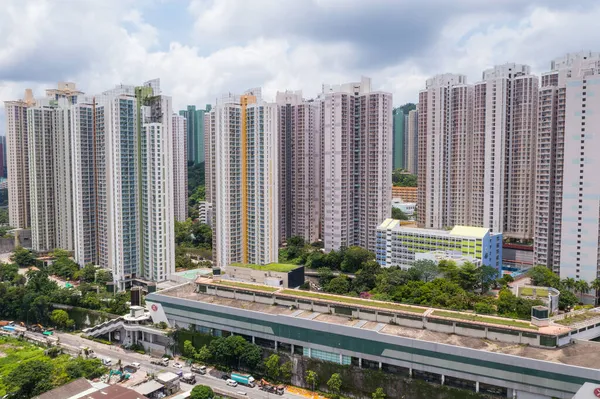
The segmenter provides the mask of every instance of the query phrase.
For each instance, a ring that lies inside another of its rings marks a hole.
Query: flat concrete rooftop
[[[338,325],[376,331],[379,333],[450,345],[518,356],[534,359],[583,367],[597,368],[600,363],[600,343],[593,342],[577,341],[577,343],[559,348],[547,348],[533,347],[521,344],[493,341],[484,338],[472,337],[433,331],[426,329],[415,328],[350,318],[333,314],[296,309],[289,306],[273,305],[194,292],[196,287],[190,283],[167,290],[157,292],[153,295],[166,296],[258,312],[268,314],[308,319]]]

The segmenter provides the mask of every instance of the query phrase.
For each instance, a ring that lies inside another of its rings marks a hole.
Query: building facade
[[[278,261],[279,225],[279,209],[278,162],[279,158],[278,127],[278,108],[276,104],[263,102],[258,88],[239,96],[229,95],[220,100],[212,110],[206,126],[210,148],[210,164],[208,180],[211,184],[207,199],[214,206],[214,259],[217,266],[227,266],[233,263],[267,264]]]
[[[271,350],[286,352],[299,364],[308,358],[385,373],[395,382],[399,379],[416,379],[439,385],[445,385],[496,397],[525,397],[570,399],[585,381],[600,383],[600,372],[595,368],[586,366],[581,359],[589,360],[585,353],[591,346],[578,345],[561,348],[580,334],[577,330],[555,333],[539,329],[520,329],[497,323],[491,318],[484,323],[449,316],[447,311],[439,317],[434,309],[409,307],[393,308],[394,304],[356,299],[351,303],[338,296],[322,294],[319,298],[302,296],[284,289],[274,293],[265,293],[264,288],[221,286],[216,281],[209,281],[175,287],[147,295],[147,300],[154,323],[164,321],[170,325],[194,329],[200,333],[216,336],[240,335],[251,342]],[[299,384],[303,373],[299,366],[296,370]],[[397,391],[390,397],[400,397],[403,393]],[[539,359],[555,359],[559,354],[561,360],[549,361]],[[581,348],[577,355],[572,354],[574,348]],[[429,329],[432,334],[422,334]]]
[[[418,110],[410,110],[407,117],[406,144],[406,169],[412,174],[418,175]]]
[[[482,82],[475,84],[476,114],[474,119],[473,146],[472,157],[473,161],[472,196],[471,201],[472,213],[479,216],[471,222],[503,233],[505,237],[527,240],[533,239],[533,224],[538,95],[539,78],[530,74],[530,66],[510,63],[484,71]]]
[[[204,110],[198,109],[198,111],[194,105],[188,105],[186,110],[180,110],[179,115],[183,116],[186,120],[187,156],[187,161],[196,165],[205,162],[205,151],[204,122],[205,116],[210,110],[211,106],[208,104]]]
[[[600,121],[600,58],[597,53],[585,55],[581,54],[572,61],[570,74],[559,74],[559,88],[564,87],[564,114],[562,108],[558,107],[558,120],[562,121],[564,116],[563,155],[556,161],[562,161],[562,189],[560,202],[555,202],[555,207],[560,206],[560,226],[554,225],[560,228],[560,264],[559,273],[561,278],[572,278],[593,281],[600,275],[600,220],[598,210],[600,206],[600,158],[597,153],[600,143],[595,132]]]
[[[451,231],[403,227],[398,220],[388,219],[377,228],[377,242],[376,259],[383,267],[398,266],[408,269],[416,259],[416,253],[430,253],[434,251],[442,251],[454,253],[458,255],[472,257],[480,260],[483,265],[494,267],[500,274],[502,266],[502,234],[492,232],[486,228],[461,226],[455,226]]]
[[[401,106],[392,110],[393,117],[393,144],[392,142],[393,149],[393,169],[406,168],[406,160],[405,156],[406,150],[406,122],[407,116]]]
[[[25,93],[23,100],[5,101],[6,123],[7,165],[8,183],[9,211],[9,225],[15,228],[30,228],[30,222],[29,162],[29,149],[27,119],[27,108],[35,104],[32,92],[29,88]]]
[[[77,90],[75,83],[69,82],[59,82],[57,89],[46,89],[46,97],[38,101],[27,109],[27,118],[29,149],[29,178],[32,242],[32,248],[37,251],[44,252],[59,248],[70,251],[74,250],[73,188],[72,175],[73,171],[71,143],[72,129],[72,107],[83,93]]]
[[[551,72],[542,74],[539,101],[536,177],[534,264],[543,264],[559,274],[563,277],[582,278],[582,267],[571,267],[567,265],[561,268],[561,251],[563,247],[562,235],[563,219],[563,185],[575,184],[580,178],[579,172],[584,169],[572,169],[567,166],[566,147],[568,141],[571,161],[575,162],[578,154],[584,153],[586,160],[590,160],[585,141],[579,145],[566,136],[569,134],[577,136],[585,134],[586,125],[577,126],[573,121],[573,113],[583,115],[591,106],[593,114],[594,101],[581,93],[582,98],[573,100],[567,104],[567,91],[570,80],[574,91],[578,82],[582,82],[584,73],[593,73],[593,66],[600,58],[600,53],[587,52],[569,54],[551,62]],[[590,208],[579,209],[580,204],[571,203],[575,208],[565,210],[568,219],[579,220],[593,220],[595,216],[590,214]],[[577,231],[579,226],[573,226],[574,230],[566,233],[573,236],[565,242],[565,250],[582,253],[582,244],[568,245],[579,241]],[[586,279],[593,280],[593,259],[587,266],[588,270]],[[570,119],[569,132],[566,131],[567,107],[569,108]],[[586,194],[590,187],[589,183],[582,186],[581,194]],[[582,257],[574,256],[574,266],[578,264],[577,257],[581,261]],[[577,199],[580,193],[571,193]],[[566,169],[570,169],[570,176],[565,173]],[[588,183],[591,177],[587,175]]]
[[[341,247],[355,245],[374,250],[377,226],[390,215],[392,159],[392,97],[390,93],[371,91],[371,79],[363,78],[361,82],[332,86],[324,85],[321,97],[321,184],[323,188],[321,198],[322,226],[322,235],[326,251],[337,250]]]
[[[465,75],[443,74],[427,80],[426,89],[420,92],[418,108],[418,194],[417,203],[418,215],[417,220],[420,227],[439,229],[445,227],[457,225],[468,225],[471,215],[468,194],[471,189],[471,159],[470,154],[472,123],[472,87],[466,84]]]
[[[172,118],[173,132],[173,183],[175,220],[184,222],[187,218],[187,121],[184,116],[173,114]],[[204,148],[204,144],[201,146]]]
[[[279,225],[280,243],[293,236],[301,236],[308,242],[316,242],[320,236],[320,183],[321,151],[320,144],[319,113],[321,109],[318,101],[308,100],[303,100],[301,92],[277,92],[276,102],[279,108],[279,166]]]

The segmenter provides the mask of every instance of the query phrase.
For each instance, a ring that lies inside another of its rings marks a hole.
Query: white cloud
[[[58,80],[73,80],[87,93],[96,93],[120,83],[136,84],[159,76],[165,93],[173,96],[175,108],[191,104],[202,106],[224,93],[241,91],[250,87],[262,86],[266,97],[273,98],[277,90],[301,89],[306,96],[315,96],[323,83],[339,83],[358,80],[361,75],[372,76],[375,88],[394,92],[396,105],[415,100],[427,77],[436,73],[451,72],[468,74],[470,82],[478,80],[483,69],[505,62],[531,63],[537,73],[545,71],[551,59],[570,51],[589,49],[598,51],[594,24],[600,17],[600,6],[578,9],[557,10],[545,7],[528,8],[516,18],[514,12],[492,13],[484,10],[450,17],[438,28],[427,47],[405,46],[406,42],[416,40],[415,36],[383,37],[373,34],[371,39],[333,36],[319,41],[318,35],[297,29],[307,15],[306,6],[313,2],[327,12],[314,18],[324,22],[332,12],[343,20],[342,4],[347,8],[354,3],[319,0],[269,2],[258,0],[252,2],[191,0],[189,9],[196,18],[196,25],[187,27],[189,32],[195,32],[196,41],[188,43],[182,38],[160,49],[161,29],[144,19],[144,4],[133,0],[3,0],[4,11],[0,16],[0,85],[0,101],[21,98],[24,88],[33,87],[37,96],[43,96],[43,88],[54,86]],[[397,54],[382,61],[373,56],[365,59],[365,48],[378,47]],[[356,25],[349,28],[372,31],[380,27]],[[353,25],[357,11],[367,12],[358,7],[347,22]],[[183,6],[180,2],[164,2],[168,7]],[[175,23],[166,12],[162,23]],[[368,5],[384,7],[386,2],[382,0]],[[293,30],[285,24],[296,24]]]

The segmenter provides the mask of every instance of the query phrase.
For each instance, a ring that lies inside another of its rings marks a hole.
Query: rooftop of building
[[[399,220],[388,218],[383,221],[378,227],[378,229],[395,230],[409,233],[442,236],[446,236],[483,239],[488,232],[493,235],[498,233],[493,233],[487,228],[467,226],[456,226],[450,230],[441,230],[410,227],[402,226]]]
[[[282,272],[289,272],[298,268],[302,266],[293,264],[275,263],[270,263],[265,265],[233,263],[229,266],[247,268],[255,270],[263,271]]]
[[[549,349],[518,344],[495,341],[483,338],[464,336],[423,329],[351,318],[334,314],[316,312],[298,309],[288,306],[260,303],[196,292],[194,284],[185,284],[154,294],[229,307],[273,315],[292,317],[375,331],[379,333],[468,348],[482,350],[583,367],[591,367],[596,368],[600,361],[600,343],[579,341],[578,344]],[[571,331],[569,327],[552,325],[547,327],[534,327],[526,321],[489,316],[480,316],[475,314],[392,303],[385,303],[390,307],[380,307],[381,302],[333,295],[286,289],[271,291],[272,287],[265,287],[278,296],[302,298],[311,297],[342,304],[354,304],[366,302],[367,306],[390,311],[422,316],[426,314],[428,318],[437,318],[494,327],[553,335],[560,335]],[[198,278],[197,283],[219,286],[219,283],[208,279]],[[255,284],[246,284],[245,290],[252,286],[260,287],[256,291],[264,295],[263,286]],[[521,322],[521,326],[514,325]]]

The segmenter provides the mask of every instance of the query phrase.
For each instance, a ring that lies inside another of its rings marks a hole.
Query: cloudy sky
[[[361,75],[372,77],[375,88],[393,92],[395,105],[415,100],[427,77],[444,72],[465,73],[471,83],[478,80],[482,70],[499,63],[514,62],[530,64],[536,74],[547,70],[551,59],[566,53],[587,49],[599,51],[597,23],[600,18],[600,2],[592,0],[319,0],[0,0],[0,101],[22,98],[23,89],[31,87],[38,96],[58,81],[75,81],[85,93],[96,93],[120,83],[137,84],[155,77],[160,77],[164,93],[172,95],[177,108],[190,104],[202,105],[227,92],[239,92],[250,87],[262,86],[267,99],[272,98],[277,90],[302,89],[306,97],[317,95],[322,83],[339,83],[359,80]]]

